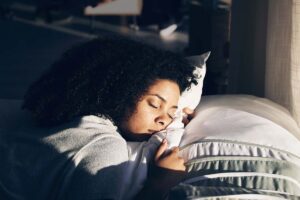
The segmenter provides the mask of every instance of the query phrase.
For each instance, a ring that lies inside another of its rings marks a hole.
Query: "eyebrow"
[[[166,103],[167,102],[166,99],[165,99],[161,96],[158,94],[148,94],[151,96],[156,96],[157,97],[161,100]],[[172,105],[172,108],[176,108],[177,110],[178,106],[174,105],[173,107]]]

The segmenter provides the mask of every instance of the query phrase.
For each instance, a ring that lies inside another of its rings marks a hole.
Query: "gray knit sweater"
[[[32,121],[24,114],[22,116],[5,123],[1,123],[0,132],[0,156],[1,160],[0,169],[0,199],[44,199],[118,199],[122,196],[123,187],[122,181],[127,168],[128,154],[126,142],[117,131],[116,127],[109,120],[93,116],[86,116],[64,125],[49,129],[33,128]]]

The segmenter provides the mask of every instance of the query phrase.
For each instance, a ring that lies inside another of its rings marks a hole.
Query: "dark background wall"
[[[228,92],[231,93],[236,93],[251,94],[259,96],[264,96],[265,77],[266,47],[267,22],[268,12],[267,8],[268,4],[268,0],[233,0],[231,13],[232,17],[231,28],[231,35],[230,42],[231,40],[230,57],[229,79]]]

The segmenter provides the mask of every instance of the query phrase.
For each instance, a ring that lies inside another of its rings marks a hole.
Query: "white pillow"
[[[180,194],[181,199],[215,199],[229,196],[233,199],[299,199],[300,193],[300,141],[294,136],[299,136],[300,130],[292,116],[282,107],[266,99],[245,95],[220,95],[218,96],[206,96],[201,99],[201,102],[196,109],[196,115],[186,127],[180,144],[181,150],[179,155],[185,160],[186,171],[188,172],[183,184],[179,184],[173,190],[169,196],[172,197]]]
[[[196,66],[196,68],[193,73],[196,75],[197,84],[192,84],[191,87],[182,92],[181,96],[178,103],[178,108],[176,112],[176,116],[174,120],[168,127],[169,128],[183,128],[184,124],[183,126],[182,120],[183,114],[182,109],[186,107],[190,108],[191,109],[195,109],[196,107],[199,103],[201,99],[203,84],[204,78],[206,74],[206,62],[210,54],[210,51],[199,56],[193,56],[185,58],[191,63],[191,64]]]
[[[206,74],[206,62],[210,54],[210,51],[199,56],[195,56],[187,57],[187,59],[191,64],[196,66],[196,70],[195,68],[194,73],[196,75],[198,84],[197,85],[193,84],[192,83],[191,88],[184,91],[181,96],[178,104],[178,108],[181,109],[188,107],[191,109],[195,109],[196,107],[199,103],[201,98],[203,85],[204,78]]]
[[[286,109],[280,105],[265,98],[262,98],[250,95],[211,95],[209,96],[204,96],[199,105],[195,110],[196,115],[200,114],[202,118],[205,118],[205,113],[208,113],[208,111],[217,109],[222,108],[229,108],[243,111],[248,112],[253,114],[267,119],[273,122],[287,130],[296,137],[300,142],[300,128],[287,109]],[[191,128],[189,124],[186,128],[187,129]]]
[[[272,147],[293,153],[300,156],[300,141],[295,137],[300,131],[298,127],[290,128],[296,124],[296,123],[291,116],[283,112],[284,109],[279,107],[280,106],[268,100],[252,96],[238,95],[224,95],[218,96],[206,97],[202,103],[200,103],[196,110],[196,115],[190,123],[186,126],[184,135],[181,140],[180,147],[200,141],[229,141],[256,144],[264,146]],[[265,114],[270,111],[273,114]],[[215,147],[220,149],[220,145]]]
[[[192,64],[196,66],[194,73],[196,76],[197,84],[192,84],[190,88],[186,89],[182,94],[179,100],[178,104],[178,108],[176,112],[175,118],[171,124],[163,131],[157,133],[157,135],[168,140],[168,148],[170,149],[174,147],[179,145],[182,135],[184,131],[184,125],[182,121],[184,114],[182,110],[183,108],[187,107],[194,110],[199,103],[201,99],[203,84],[204,79],[206,72],[206,62],[210,54],[210,51],[199,56],[193,56],[185,58]]]
[[[184,159],[188,174],[184,183],[177,186],[176,192],[172,194],[180,194],[182,198],[198,199],[202,197],[206,199],[215,199],[226,195],[236,199],[291,199],[299,199],[300,193],[300,178],[299,174],[300,164],[300,141],[293,135],[300,131],[292,117],[286,112],[284,108],[268,100],[252,96],[238,95],[219,95],[221,96],[204,97],[199,105],[196,109],[196,115],[190,123],[186,126],[185,131],[180,144],[181,150],[179,155]]]

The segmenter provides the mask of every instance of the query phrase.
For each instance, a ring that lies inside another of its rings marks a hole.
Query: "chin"
[[[144,133],[146,134],[133,134],[131,142],[132,141],[140,142],[149,140],[152,134],[148,133]]]
[[[123,132],[122,135],[126,141],[139,142],[141,142],[149,140],[149,139],[153,133],[135,133],[127,132]]]

